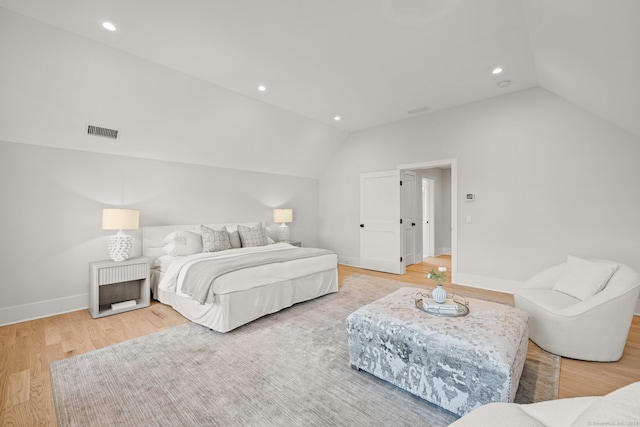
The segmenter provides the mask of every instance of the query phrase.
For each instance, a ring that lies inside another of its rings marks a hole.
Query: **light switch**
[[[466,216],[466,222],[467,224],[471,224],[472,223],[472,219],[471,215],[467,215],[469,216]]]

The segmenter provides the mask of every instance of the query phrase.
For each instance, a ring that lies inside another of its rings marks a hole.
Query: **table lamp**
[[[120,230],[114,235],[110,236],[108,246],[109,257],[115,261],[126,261],[131,255],[133,247],[133,238],[122,231],[125,230],[133,230],[139,228],[139,211],[128,209],[103,209],[102,222],[102,230]]]
[[[274,209],[273,214],[273,222],[282,224],[278,227],[278,241],[288,241],[290,236],[290,232],[289,227],[285,224],[292,222],[292,209]]]

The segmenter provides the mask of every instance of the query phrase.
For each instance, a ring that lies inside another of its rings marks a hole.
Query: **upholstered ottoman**
[[[415,306],[415,295],[422,289],[406,287],[364,306],[350,314],[346,320],[348,335],[350,361],[353,368],[363,370],[391,383],[457,415],[463,415],[475,408],[491,402],[513,402],[526,357],[528,342],[528,315],[524,311],[505,305],[469,298],[470,313],[466,316],[455,318],[438,317],[424,312]]]

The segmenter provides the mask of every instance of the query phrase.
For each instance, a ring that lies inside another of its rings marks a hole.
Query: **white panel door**
[[[402,261],[400,211],[400,174],[398,170],[361,174],[360,179],[360,264],[363,268],[397,274],[404,274],[405,270]]]
[[[407,266],[414,264],[416,262],[415,257],[416,235],[415,236],[416,226],[416,189],[415,184],[416,180],[416,176],[415,172],[407,171],[403,171],[401,174],[402,185],[401,186],[401,212],[403,236],[403,257],[404,265]]]

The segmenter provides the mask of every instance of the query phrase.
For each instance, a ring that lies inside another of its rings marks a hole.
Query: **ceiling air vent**
[[[88,125],[87,132],[88,135],[103,137],[113,139],[117,139],[119,131],[115,129],[111,129],[92,125]]]

